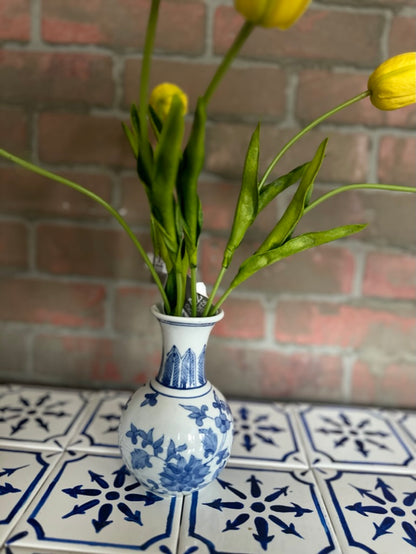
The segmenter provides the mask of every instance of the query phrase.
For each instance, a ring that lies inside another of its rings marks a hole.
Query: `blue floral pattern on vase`
[[[196,428],[202,450],[202,458],[193,454],[187,443],[178,444],[172,438],[168,439],[165,435],[156,436],[154,427],[148,430],[136,427],[132,421],[128,430],[124,434],[131,444],[129,465],[133,471],[141,471],[144,476],[147,469],[158,467],[158,479],[152,478],[142,479],[142,483],[150,489],[165,494],[189,493],[200,488],[217,477],[220,471],[226,463],[230,454],[229,435],[232,425],[232,417],[228,404],[220,398],[217,392],[213,389],[212,394],[211,411],[206,403],[199,406],[179,404],[181,408],[187,412],[187,417]],[[157,404],[144,401],[139,405],[152,407]],[[145,397],[150,397],[149,393],[145,393]]]

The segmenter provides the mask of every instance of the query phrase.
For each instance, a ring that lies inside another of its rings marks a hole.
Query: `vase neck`
[[[165,321],[157,317],[161,326],[163,346],[161,365],[156,380],[163,385],[175,389],[189,389],[201,387],[206,384],[205,369],[205,354],[209,335],[216,321],[206,321],[210,318],[203,318],[199,323],[197,318],[178,318],[178,321]]]

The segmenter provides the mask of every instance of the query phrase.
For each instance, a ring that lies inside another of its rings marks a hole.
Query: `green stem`
[[[125,220],[112,206],[99,196],[80,185],[76,183],[26,161],[0,148],[0,156],[1,156],[18,165],[25,169],[29,170],[42,176],[67,186],[91,198],[105,208],[118,222],[127,233],[139,252],[147,266],[160,292],[166,307],[170,310],[170,305],[162,284],[150,260],[142,246]]]
[[[253,30],[255,26],[252,22],[245,21],[231,46],[222,60],[215,73],[203,97],[202,97],[206,105],[209,101],[226,71],[246,40]]]
[[[267,168],[259,185],[259,191],[266,181],[269,175],[277,163],[291,146],[304,135],[323,121],[337,112],[352,104],[357,102],[365,98],[370,95],[370,91],[367,90],[348,100],[330,110],[312,122],[295,135],[280,151],[275,157]]]
[[[181,271],[176,271],[176,286],[177,300],[175,310],[175,316],[182,316],[182,310],[184,305],[185,289],[183,282],[183,275]]]
[[[220,298],[214,306],[211,311],[210,315],[215,315],[221,306],[234,289],[236,287],[229,287]]]
[[[208,301],[205,307],[203,314],[204,317],[210,315],[210,310],[214,299],[218,289],[227,269],[228,268],[222,267],[220,271],[210,295],[209,296]],[[215,315],[215,310],[214,313]]]
[[[148,90],[151,62],[152,53],[154,45],[160,0],[152,0],[151,7],[146,32],[142,63],[141,69],[140,80],[139,113],[140,127],[142,138],[143,140],[147,135],[147,126]]]
[[[197,300],[196,285],[197,281],[196,268],[197,267],[191,266],[191,316],[196,318],[197,314]]]
[[[304,214],[308,213],[310,210],[317,206],[324,201],[338,194],[349,190],[362,189],[374,189],[416,193],[416,188],[410,188],[412,187],[394,185],[374,184],[362,183],[364,184],[359,184],[347,185],[337,188],[328,192],[322,196],[317,199],[304,209]]]

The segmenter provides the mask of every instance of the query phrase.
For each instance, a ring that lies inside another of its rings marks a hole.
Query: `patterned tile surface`
[[[13,526],[22,514],[28,503],[34,494],[40,487],[51,469],[59,459],[60,454],[56,453],[29,451],[0,448],[0,544],[3,543]]]
[[[325,500],[344,552],[353,551],[353,547],[372,554],[399,552],[401,554],[414,553],[416,548],[416,475],[411,475],[388,473],[373,473],[362,471],[327,470],[322,472],[318,477]]]
[[[164,498],[144,489],[129,473],[118,455],[66,452],[52,477],[24,515],[15,531],[21,538],[14,541],[13,548],[20,547],[40,548],[42,552],[50,547],[76,552],[95,552],[99,553],[130,550],[148,550],[154,546],[154,551],[167,552],[175,550],[177,541],[182,498]]]
[[[416,413],[407,413],[401,414],[398,418],[398,425],[399,429],[410,444],[412,449],[416,454]]]
[[[86,409],[88,402],[88,393],[76,391],[56,390],[47,388],[12,386],[0,388],[0,445],[9,445],[21,448],[35,448],[55,450],[62,450],[67,444],[79,419]]]
[[[122,409],[127,402],[131,394],[126,392],[121,392],[110,391],[101,393],[92,396],[90,403],[90,409],[84,418],[77,433],[73,436],[70,446],[71,449],[92,451],[115,452],[118,448],[118,426]]]
[[[264,552],[275,554],[320,553],[354,554],[360,552],[379,554],[416,553],[416,411],[405,412],[343,406],[288,405],[270,403],[231,401],[235,430],[231,461],[216,481],[201,491],[182,498],[162,497],[144,490],[128,472],[119,455],[117,444],[117,428],[121,409],[130,396],[128,392],[106,391],[94,393],[40,387],[0,386],[0,554],[30,554],[117,553],[140,552],[174,554],[248,554]]]
[[[238,461],[246,464],[271,465],[290,465],[294,467],[308,467],[306,457],[295,432],[295,424],[289,409],[279,405],[260,403],[245,403],[233,401],[230,404],[234,420],[234,438],[232,452],[232,459],[234,463]]]
[[[183,521],[189,522],[188,526],[182,525],[179,552],[190,552],[193,547],[196,552],[224,552],[231,554],[241,554],[243,545],[245,553],[254,554],[263,551],[297,553],[303,553],[307,543],[309,554],[321,552],[339,552],[334,534],[331,529],[316,483],[310,470],[276,470],[252,468],[239,468],[227,467],[218,480],[201,491],[185,499]]]
[[[416,470],[415,456],[395,429],[387,414],[379,410],[373,409],[333,406],[309,406],[298,411],[302,430],[304,434],[306,447],[313,466],[323,466],[336,464],[342,466],[361,466],[377,472],[382,466],[399,471]]]

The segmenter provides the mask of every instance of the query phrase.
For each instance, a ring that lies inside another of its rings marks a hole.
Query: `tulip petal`
[[[370,92],[370,99],[374,106],[382,110],[392,110],[407,106],[416,102],[416,52],[410,52],[395,56],[385,61],[377,67],[375,71],[370,75],[368,82],[368,89]]]
[[[302,15],[309,5],[310,0],[234,0],[235,9],[245,17],[249,21],[253,23],[267,28],[276,27],[283,30],[288,28],[293,25],[298,18]]]
[[[284,30],[292,26],[301,16],[307,8],[311,0],[285,1],[279,0],[270,1],[263,17],[263,25],[266,27],[276,27],[282,30]]]

